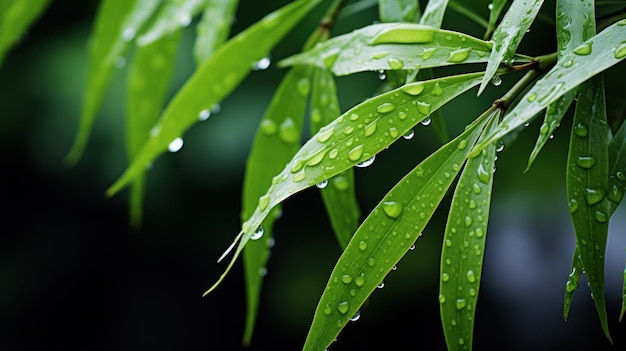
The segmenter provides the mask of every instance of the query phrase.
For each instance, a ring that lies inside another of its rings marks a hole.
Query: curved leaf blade
[[[208,6],[211,1],[207,0],[186,0],[184,1],[166,1],[160,8],[148,29],[138,38],[137,42],[139,46],[147,45],[157,40],[165,35],[173,32],[190,25],[193,18],[204,8]]]
[[[152,137],[145,145],[135,160],[118,179],[106,192],[109,197],[115,194],[147,166],[151,162],[166,150],[169,144],[175,139],[180,137],[190,127],[199,121],[199,115],[205,110],[209,109],[229,94],[245,78],[252,68],[253,63],[261,59],[299,22],[320,0],[297,0],[271,13],[218,48],[212,56],[200,66],[177,93],[168,105],[160,119],[153,129]]]
[[[580,248],[576,245],[573,256],[570,271],[567,282],[565,287],[564,306],[563,314],[564,320],[567,320],[575,292],[579,288],[579,283],[582,277],[584,266],[583,268],[582,261],[580,255]]]
[[[379,16],[381,22],[413,22],[419,17],[420,11],[418,0],[378,0]]]
[[[227,274],[245,245],[272,208],[292,195],[340,173],[362,162],[371,158],[391,144],[436,110],[452,99],[478,84],[483,73],[472,73],[420,82],[412,83],[372,98],[350,109],[322,129],[304,144],[294,157],[285,167],[282,172],[274,177],[271,185],[251,217],[243,224],[242,229],[231,245],[221,257],[220,261],[236,246],[233,256],[225,271],[213,286],[206,291],[205,295],[215,289]]]
[[[429,0],[423,13],[420,19],[420,24],[440,28],[441,26],[448,2],[448,0]]]
[[[501,14],[503,10],[507,3],[507,0],[493,0],[491,3],[488,23],[487,30],[485,34],[485,38],[489,38],[492,34],[496,27]]]
[[[50,3],[50,0],[33,0],[29,1],[17,0],[7,0],[0,3],[0,66],[1,66],[5,56],[30,26],[45,12]]]
[[[566,93],[597,74],[622,61],[626,56],[626,45],[623,39],[626,35],[626,20],[622,20],[608,27],[600,33],[586,41],[571,52],[567,53],[544,77],[537,81],[534,85],[507,114],[497,129],[484,141],[478,143],[471,154],[477,154],[484,147],[514,130],[518,127],[529,121],[537,114]]]
[[[198,66],[208,58],[214,52],[216,48],[227,40],[239,0],[224,0],[222,1],[209,1],[206,5],[199,22],[196,27],[196,38],[193,49],[195,61]]]
[[[318,304],[303,350],[323,350],[329,346],[378,285],[406,253],[418,238],[454,180],[461,166],[465,161],[468,151],[477,139],[485,122],[477,121],[459,136],[438,150],[423,161],[392,188],[362,223],[336,264]]]
[[[600,322],[607,338],[611,340],[608,328],[605,300],[604,281],[604,261],[608,231],[608,222],[609,216],[606,195],[608,176],[608,155],[607,144],[608,126],[606,118],[603,75],[598,75],[587,82],[580,87],[576,107],[568,155],[566,184],[570,211],[581,259],[589,284]]]
[[[335,37],[317,45],[310,50],[287,58],[281,61],[278,65],[285,66],[307,64],[329,69],[336,75],[346,75],[366,71],[391,70],[405,70],[438,67],[466,63],[486,62],[492,47],[492,43],[478,39],[462,33],[436,28],[419,24],[401,23],[382,23],[364,27],[347,34]],[[517,57],[523,61],[524,57]]]
[[[508,65],[514,58],[515,53],[519,44],[537,15],[543,3],[543,0],[514,0],[498,26],[493,33],[492,40],[494,44],[488,62],[485,75],[479,89],[478,95],[480,95],[484,89],[490,82],[502,62]]]
[[[608,147],[609,157],[609,175],[607,193],[609,217],[610,215],[611,217],[622,201],[624,193],[626,189],[626,124],[623,124],[611,140]]]
[[[468,159],[460,177],[453,196],[446,226],[442,248],[440,270],[440,293],[439,297],[441,320],[448,351],[461,350],[472,350],[474,321],[481,277],[493,180],[493,171],[495,163],[496,146],[493,144],[483,150],[479,156]],[[495,129],[501,111],[497,109],[489,114],[489,120],[486,130]]]

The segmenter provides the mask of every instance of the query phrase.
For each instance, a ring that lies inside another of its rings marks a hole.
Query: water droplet
[[[359,287],[363,286],[365,282],[365,277],[363,273],[360,274],[360,275],[355,278],[355,285]]]
[[[318,142],[323,143],[329,140],[329,139],[333,134],[334,130],[331,128],[323,129],[325,128],[323,128],[318,131],[316,139]]]
[[[399,70],[403,68],[404,66],[404,62],[397,58],[393,57],[388,59],[388,63],[391,69],[394,70]]]
[[[598,210],[594,213],[594,217],[596,220],[597,221],[601,223],[605,223],[608,219],[607,215],[603,212]]]
[[[386,79],[386,75],[384,70],[379,70],[378,73],[378,79],[380,80],[384,80]]]
[[[450,52],[447,61],[449,62],[458,63],[463,61],[467,59],[470,53],[471,49],[469,48],[463,48],[461,49],[455,50]]]
[[[181,14],[179,18],[179,22],[181,26],[186,27],[191,23],[191,16],[188,14]]]
[[[441,277],[442,281],[445,282],[449,281],[450,277],[449,278],[449,274],[445,273],[443,273]]]
[[[296,87],[299,93],[303,96],[308,96],[310,91],[310,87],[311,85],[309,79],[305,78],[302,78],[297,82]]]
[[[496,87],[501,85],[502,81],[501,77],[498,75],[494,75],[491,80],[491,83]]]
[[[465,299],[457,299],[455,302],[455,306],[457,310],[460,310],[466,307],[467,303]]]
[[[543,123],[540,128],[539,132],[541,133],[539,134],[546,135],[548,133],[549,129],[549,127],[547,123]]]
[[[464,343],[464,338],[460,337],[458,340],[459,345],[464,345],[465,341]]]
[[[595,165],[596,161],[595,157],[589,156],[579,156],[576,160],[576,164],[580,167],[585,169],[589,169],[593,167]]]
[[[407,140],[409,140],[413,138],[415,133],[413,129],[410,129],[408,132],[403,135],[403,138]]]
[[[199,113],[199,117],[198,117],[200,121],[205,121],[210,117],[211,113],[208,109],[204,109]]]
[[[478,184],[474,183],[473,186],[473,192],[477,194],[481,193],[482,189],[481,188]]]
[[[407,44],[428,43],[433,41],[434,37],[434,31],[427,29],[418,30],[403,28],[405,27],[392,28],[380,32],[367,44],[373,45],[377,45],[386,43]]]
[[[337,307],[338,311],[342,314],[346,314],[348,312],[349,308],[349,302],[347,301],[343,301],[339,303]]]
[[[591,43],[584,43],[582,44],[573,50],[574,53],[578,55],[588,55],[591,53],[592,49]]]
[[[256,240],[260,239],[263,235],[264,234],[264,230],[262,226],[258,226],[257,228],[251,236],[250,239],[252,240]]]
[[[183,139],[179,137],[177,138],[175,138],[168,146],[168,150],[173,153],[178,151],[182,148],[183,144]]]
[[[619,171],[617,173],[616,171],[616,176],[618,180],[622,182],[626,182],[626,174],[622,173],[624,172]]]
[[[493,10],[493,4],[491,3],[489,3],[488,6],[489,11]]]
[[[394,140],[399,134],[398,130],[394,127],[391,127],[389,130],[389,134]]]
[[[426,102],[418,101],[417,102],[417,106],[418,112],[424,115],[430,115],[431,111],[431,104]]]
[[[352,282],[352,276],[348,274],[346,274],[341,277],[341,281],[345,284],[348,284]]]
[[[130,41],[134,39],[136,34],[136,30],[135,29],[131,27],[128,27],[123,30],[122,37],[125,41]]]
[[[350,135],[354,130],[354,126],[349,126],[345,128],[343,132],[346,135]]]
[[[622,199],[624,194],[622,189],[615,184],[612,184],[612,186],[607,196],[608,199],[613,202],[617,204],[619,204],[620,203]]]
[[[361,157],[363,153],[363,145],[359,145],[349,151],[348,156],[349,160],[352,161],[358,161]]]
[[[377,107],[377,111],[380,113],[387,113],[392,111],[395,109],[395,105],[387,102],[382,104]]]
[[[267,56],[265,57],[254,63],[253,62],[252,69],[256,71],[265,70],[270,67],[271,61],[271,60],[269,56]]]
[[[359,320],[361,315],[360,312],[361,311],[356,311],[354,315],[350,318],[350,321],[354,322],[355,321]]]
[[[440,294],[438,298],[438,299],[440,303],[441,304],[445,303],[446,299],[444,295],[442,294]]]
[[[259,274],[261,277],[265,277],[267,275],[268,271],[266,267],[263,267],[259,269]]]
[[[291,118],[287,118],[280,124],[279,131],[279,135],[282,140],[289,144],[296,143],[300,138],[300,133],[298,128],[294,122]]]
[[[385,57],[389,55],[389,52],[381,52],[377,53],[374,53],[371,57],[371,59],[380,59]]]
[[[617,47],[615,51],[614,56],[617,59],[621,59],[625,57],[626,55],[626,43],[622,43],[621,45]]]
[[[598,203],[604,199],[605,195],[605,191],[601,189],[591,188],[585,188],[585,198],[587,202],[590,206]]]
[[[420,122],[422,125],[426,126],[430,125],[432,121],[431,118],[427,117],[425,118]]]
[[[326,188],[328,184],[328,180],[324,180],[319,182],[316,184],[316,188],[317,187],[321,189]]]
[[[568,203],[568,206],[570,213],[575,213],[577,210],[579,206],[578,202],[577,200],[572,198]]]
[[[329,315],[330,315],[332,311],[332,307],[331,306],[327,304],[327,306],[326,304],[323,310],[324,315],[328,316]]]
[[[412,83],[405,85],[401,88],[402,91],[412,96],[416,96],[420,94],[424,91],[424,86],[423,82],[418,82],[416,83]]]
[[[536,100],[537,96],[537,94],[535,93],[531,93],[529,94],[528,94],[526,98],[528,102],[532,102]]]
[[[574,127],[574,134],[578,136],[579,137],[586,137],[588,134],[588,130],[586,126],[584,124],[580,123]]]
[[[378,289],[380,289],[384,288],[385,284],[384,281],[381,281],[377,286]]]
[[[303,181],[306,177],[306,175],[303,169],[301,172],[297,173],[293,176],[293,182],[297,183]]]
[[[470,227],[471,226],[473,221],[472,217],[468,216],[466,216],[464,222],[466,227]]]
[[[457,148],[459,150],[463,150],[467,147],[468,143],[469,142],[465,139],[461,139],[463,140],[460,140],[458,145]]]
[[[484,233],[485,232],[481,229],[483,228],[477,228],[476,231],[476,237],[481,238],[483,237]]]
[[[383,210],[389,217],[394,218],[398,218],[403,211],[403,209],[404,209],[402,204],[394,201],[387,201],[382,204]]]
[[[402,120],[406,119],[407,115],[404,111],[400,111],[399,113],[398,111],[398,117],[401,121]]]
[[[431,95],[432,94],[436,96],[441,96],[443,93],[443,88],[438,84],[440,83],[435,83],[431,91]]]
[[[356,164],[355,166],[360,168],[364,168],[369,166],[374,162],[375,158],[375,156],[371,156],[371,157],[361,162]]]
[[[114,61],[114,67],[118,69],[121,69],[125,67],[127,62],[125,58],[121,56],[118,56]]]
[[[421,55],[423,60],[426,60],[433,56],[434,53],[436,52],[437,48],[424,48],[422,55]]]
[[[565,61],[562,65],[564,66],[562,67],[568,68],[572,66],[573,66],[574,62],[574,61],[570,59],[570,60]]]
[[[360,241],[358,245],[358,246],[361,251],[365,251],[367,247],[367,243],[364,241]]]
[[[270,196],[269,194],[265,194],[259,198],[258,205],[260,211],[266,211],[264,210],[268,207],[270,200]]]
[[[496,143],[496,152],[502,152],[505,147],[504,143],[500,140],[499,139]]]
[[[468,282],[473,283],[476,281],[476,277],[473,271],[469,269],[466,275],[466,279],[467,277]]]
[[[477,174],[480,181],[486,184],[488,184],[490,180],[491,176],[490,172],[489,172],[485,169],[483,164],[481,163],[478,168],[477,170]]]

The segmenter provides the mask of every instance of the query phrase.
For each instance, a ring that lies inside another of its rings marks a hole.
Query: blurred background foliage
[[[221,110],[187,132],[181,151],[161,156],[148,175],[143,229],[138,233],[129,230],[127,191],[107,200],[103,192],[125,170],[124,121],[125,67],[115,73],[83,158],[72,168],[62,162],[76,133],[87,73],[87,43],[99,1],[56,0],[11,51],[0,68],[0,138],[2,221],[0,240],[0,350],[66,349],[115,350],[174,350],[241,349],[245,307],[241,262],[215,292],[204,299],[200,296],[225,268],[215,262],[239,229],[243,170],[255,129],[284,73],[274,62],[299,51],[323,12],[321,6],[272,52],[272,64],[267,70],[254,72],[220,105]],[[602,333],[585,282],[575,298],[568,322],[562,320],[563,293],[575,241],[565,200],[565,166],[570,120],[567,116],[529,172],[523,173],[541,121],[536,120],[498,155],[490,227],[475,332],[474,349],[535,350],[623,349],[626,345],[626,327],[617,323],[622,285],[626,220],[622,206],[611,222],[607,253],[607,297],[609,318],[615,343],[611,348]],[[317,191],[311,188],[287,200],[275,229],[276,242],[267,270],[257,327],[250,350],[301,348],[318,299],[335,260],[340,254]],[[345,329],[333,350],[412,349],[441,350],[445,348],[437,303],[440,248],[446,213],[438,210],[414,250],[405,257],[361,311],[362,318]],[[358,197],[364,215],[409,170],[441,144],[431,128],[420,127],[411,141],[402,140],[378,156],[373,166],[356,171]],[[491,87],[478,99],[474,89],[442,109],[451,136],[458,133],[516,81],[505,76],[501,87]],[[373,95],[380,83],[377,72],[336,78],[342,111]],[[553,24],[539,18],[518,50],[528,56],[554,51]],[[231,33],[235,34],[288,1],[264,2],[241,0]],[[171,90],[173,94],[194,70],[192,51],[194,25],[184,31]],[[331,33],[337,35],[377,21],[376,6],[341,19]],[[482,37],[483,29],[455,11],[448,10],[442,27]],[[610,114],[625,109],[622,88],[607,86]],[[476,1],[466,5],[487,17],[487,1]],[[606,72],[626,77],[624,64]],[[545,18],[553,17],[554,5],[544,4]],[[434,70],[437,75],[447,74],[458,67]]]

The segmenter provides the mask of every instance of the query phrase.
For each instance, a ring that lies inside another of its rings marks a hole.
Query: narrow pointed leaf
[[[131,162],[148,139],[150,129],[155,124],[164,105],[174,67],[175,60],[180,36],[180,32],[174,32],[171,36],[165,37],[149,45],[136,48],[128,75],[127,85],[126,126],[127,155]],[[138,230],[141,224],[144,192],[145,172],[133,180],[130,196],[130,221],[132,226]]]
[[[381,22],[407,22],[412,23],[419,17],[420,11],[418,0],[378,0],[379,16]]]
[[[4,0],[0,5],[0,66],[2,66],[3,59],[9,51],[19,40],[24,34],[45,11],[50,3],[50,0],[32,0],[28,1],[20,0]]]
[[[138,45],[147,45],[157,40],[163,36],[190,25],[193,18],[201,11],[209,5],[210,0],[186,0],[184,1],[165,1],[156,14],[154,19],[149,27],[138,39]]]
[[[514,0],[498,26],[494,32],[492,39],[494,45],[489,58],[484,79],[479,89],[478,95],[480,95],[484,89],[490,82],[502,62],[507,65],[511,63],[515,55],[518,46],[540,10],[543,0]]]
[[[360,209],[356,198],[353,169],[349,168],[325,181],[324,185],[320,192],[327,214],[336,237],[342,249],[346,246],[358,226],[360,218]],[[311,131],[315,134],[324,126],[330,123],[340,115],[340,111],[333,77],[330,71],[317,68],[313,84],[310,113],[311,119]]]
[[[217,287],[227,274],[245,245],[272,208],[292,195],[340,173],[362,162],[370,159],[393,143],[420,122],[446,103],[479,83],[483,73],[472,73],[420,82],[412,83],[370,99],[352,108],[324,127],[314,136],[308,140],[281,172],[274,177],[271,185],[252,215],[243,225],[241,231],[220,260],[236,246],[233,256],[225,271],[213,286],[206,291],[205,295]]]
[[[129,1],[103,0],[99,8],[89,47],[89,69],[87,85],[80,118],[79,129],[67,158],[67,162],[76,163],[83,153],[96,116],[99,110],[110,80],[111,75],[114,69],[123,67],[126,61],[124,55],[136,34],[158,6],[159,2],[150,0],[133,0]]]
[[[507,0],[493,0],[490,5],[489,11],[490,10],[487,30],[485,34],[485,38],[489,38],[495,29],[498,23],[498,21],[503,10],[507,3]]]
[[[251,70],[253,63],[263,58],[298,22],[310,10],[319,3],[319,0],[298,0],[268,15],[218,48],[211,57],[201,65],[176,94],[166,108],[157,124],[153,129],[152,138],[146,143],[135,160],[120,177],[107,191],[107,195],[111,196],[121,189],[150,163],[167,149],[168,145],[175,139],[181,137],[186,130],[199,121],[199,116],[204,110],[209,109],[232,92]]]
[[[196,63],[199,67],[215,50],[218,46],[225,42],[229,35],[231,27],[238,4],[238,0],[223,0],[221,1],[209,1],[205,6],[202,16],[197,25],[196,30],[196,38],[194,44],[194,55]]]
[[[468,151],[478,138],[485,121],[479,120],[459,136],[438,150],[422,162],[391,189],[363,222],[340,257],[333,270],[317,306],[312,324],[303,348],[304,351],[324,350],[328,347],[385,277],[406,253],[418,238],[446,193],[464,162]]]
[[[493,179],[493,171],[495,163],[496,146],[493,144],[486,148],[477,157],[469,159],[460,177],[454,193],[446,226],[441,255],[440,293],[439,297],[441,320],[448,351],[472,349],[475,314],[481,278]],[[490,118],[486,130],[492,129],[497,125],[500,109],[488,114]]]
[[[420,19],[420,24],[427,25],[433,27],[440,28],[442,23],[448,2],[448,0],[429,0],[423,13]]]
[[[242,220],[246,220],[266,198],[261,198],[271,183],[273,176],[281,171],[284,166],[293,156],[300,147],[303,122],[310,90],[310,83],[313,67],[300,66],[290,70],[283,79],[261,121],[248,159],[244,178]],[[251,241],[245,248],[243,253],[244,271],[246,284],[247,306],[246,326],[243,340],[244,344],[249,344],[254,330],[261,290],[263,276],[269,255],[272,237],[272,229],[276,216],[269,215],[262,223],[263,233],[261,238]]]
[[[537,114],[566,93],[590,78],[623,60],[626,56],[626,43],[622,42],[626,34],[626,20],[621,20],[605,29],[597,35],[586,41],[571,52],[567,53],[544,77],[537,81],[534,85],[509,112],[498,127],[487,140],[479,142],[472,153],[477,153],[485,146],[509,133],[530,120]]]
[[[567,175],[566,182],[569,205],[577,244],[599,318],[606,337],[611,340],[608,328],[605,300],[604,281],[604,262],[609,218],[606,194],[608,175],[608,158],[607,143],[608,128],[606,117],[603,75],[598,75],[587,82],[580,87],[573,124],[567,163]]]
[[[626,124],[622,124],[618,132],[614,135],[609,144],[609,173],[607,193],[608,203],[608,211],[609,215],[611,217],[622,201],[624,193],[626,189]]]
[[[580,257],[580,248],[576,245],[572,259],[571,267],[569,276],[565,286],[564,307],[563,316],[565,320],[567,320],[575,292],[578,289],[580,280],[581,280],[583,272],[583,268],[582,261]],[[572,206],[576,206],[575,203],[570,203]]]
[[[332,70],[335,75],[345,75],[365,71],[394,70],[406,70],[453,65],[465,63],[486,62],[493,43],[480,40],[462,33],[439,29],[419,24],[399,23],[383,23],[367,26],[344,35],[338,36],[317,45],[310,50],[287,58],[278,64],[285,66],[303,64],[314,65]]]
[[[558,55],[559,61],[567,53],[571,51],[588,39],[595,35],[594,7],[592,0],[579,1],[559,0],[557,3],[557,13],[556,20],[557,40],[559,48]],[[563,117],[568,110],[573,100],[576,93],[576,89],[572,89],[547,107],[544,121],[540,128],[540,134],[528,160],[527,170],[528,170],[543,147],[560,124]]]

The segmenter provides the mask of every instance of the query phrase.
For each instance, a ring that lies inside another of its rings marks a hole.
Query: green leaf
[[[611,140],[608,147],[609,157],[609,171],[607,199],[609,200],[608,205],[608,212],[611,217],[620,204],[623,198],[624,192],[626,189],[626,124],[623,124]]]
[[[566,184],[570,211],[582,262],[601,324],[607,338],[611,340],[609,333],[606,313],[604,283],[604,259],[608,229],[608,212],[606,194],[608,175],[608,157],[607,144],[608,128],[606,117],[603,75],[598,75],[587,82],[580,87],[575,111],[568,155]]]
[[[127,79],[126,123],[127,129],[126,133],[127,153],[128,159],[132,162],[148,138],[150,129],[155,124],[164,105],[174,67],[177,50],[180,37],[180,30],[149,45],[137,47],[133,57]],[[137,229],[141,226],[144,191],[145,171],[133,180],[130,196],[130,221],[132,226]]]
[[[223,0],[221,1],[209,1],[206,5],[201,18],[196,27],[196,38],[194,44],[194,57],[198,66],[213,54],[216,48],[224,42],[228,37],[238,3],[238,0]]]
[[[11,48],[17,43],[20,38],[46,10],[50,3],[50,0],[32,0],[28,1],[20,0],[4,0],[0,5],[0,67],[4,58]]]
[[[481,278],[493,179],[492,175],[495,163],[496,145],[493,144],[486,148],[477,157],[469,159],[461,175],[454,193],[447,221],[441,255],[441,269],[439,302],[443,329],[448,351],[459,350],[468,350],[472,348],[475,313]],[[486,130],[494,129],[499,120],[500,109],[486,112],[489,120]]]
[[[281,66],[305,64],[331,69],[335,75],[345,75],[365,71],[394,70],[406,70],[435,67],[465,63],[486,62],[492,46],[490,42],[483,41],[459,32],[444,30],[418,24],[400,23],[382,23],[364,27],[353,32],[332,38],[303,53],[297,54],[279,62]],[[518,60],[525,60],[520,56]]]
[[[356,198],[353,168],[350,168],[320,183],[323,185],[320,193],[333,230],[341,248],[344,249],[358,226],[360,218],[360,209]],[[313,83],[310,112],[311,120],[311,130],[313,134],[317,133],[322,127],[330,123],[340,115],[340,111],[334,81],[331,72],[317,68]]]
[[[342,254],[335,266],[318,304],[303,350],[323,350],[333,342],[342,329],[384,278],[407,252],[418,238],[445,195],[465,160],[467,153],[478,137],[485,122],[480,120],[470,126],[467,130],[424,160],[391,189],[363,222]]]
[[[274,175],[278,173],[299,149],[304,118],[311,85],[311,79],[313,68],[302,66],[290,70],[284,78],[277,90],[259,125],[246,166],[243,189],[243,198],[242,221],[247,219],[259,204],[259,199],[265,192],[270,184]],[[275,208],[276,213],[265,218],[262,224],[263,233],[262,237],[251,241],[245,248],[243,253],[244,269],[247,297],[247,314],[246,325],[243,341],[245,345],[250,343],[254,329],[260,297],[263,275],[259,273],[264,271],[269,257],[272,235],[272,227],[278,213],[279,209]]]
[[[107,195],[111,196],[117,192],[142,171],[156,158],[165,151],[170,143],[177,138],[180,138],[187,129],[199,121],[199,117],[205,109],[209,109],[233,91],[251,70],[253,63],[263,58],[320,0],[298,0],[268,15],[218,48],[211,57],[201,65],[176,94],[166,108],[157,124],[153,129],[152,137],[144,146],[135,160],[120,177],[107,191]]]
[[[595,30],[593,0],[578,1],[560,0],[557,3],[557,19],[556,17],[557,41],[559,46],[558,59],[561,60],[564,55],[574,49],[595,34]],[[531,153],[526,170],[528,170],[543,147],[560,124],[563,117],[568,110],[573,100],[576,93],[576,89],[572,89],[547,107],[545,118],[543,123],[540,128],[540,133],[534,148]],[[590,26],[593,30],[589,31]]]
[[[438,28],[440,28],[442,23],[448,2],[448,0],[429,0],[423,13],[420,19],[420,24]]]
[[[221,257],[219,262],[236,246],[233,256],[225,271],[214,285],[206,291],[205,295],[217,287],[227,274],[245,245],[272,208],[290,196],[320,182],[328,179],[348,169],[365,161],[371,161],[375,155],[389,146],[420,122],[446,103],[479,83],[483,73],[472,73],[420,82],[412,83],[370,99],[352,108],[324,127],[313,137],[307,141],[282,171],[274,177],[267,193],[260,198],[259,204],[250,218],[243,224],[241,232],[237,235],[233,243]]]
[[[517,48],[523,37],[537,15],[544,0],[514,0],[495,31],[492,38],[494,45],[489,58],[485,75],[479,89],[479,96],[491,80],[502,62],[506,65],[511,64],[514,59]]]
[[[114,0],[103,0],[99,7],[89,47],[89,67],[88,80],[80,120],[79,128],[71,149],[66,158],[72,164],[77,162],[84,151],[96,116],[109,83],[110,78],[114,68],[122,68],[127,61],[123,56],[136,34],[158,6],[159,1],[143,0],[120,1]]]
[[[420,13],[419,3],[418,0],[378,0],[379,16],[381,22],[414,22],[419,17]]]
[[[493,0],[490,4],[489,9],[490,11],[487,30],[485,34],[485,38],[489,38],[495,29],[501,14],[503,10],[507,3],[507,0]]]
[[[201,11],[209,5],[213,1],[207,0],[186,0],[182,1],[166,1],[160,8],[150,26],[138,39],[138,45],[147,45],[170,33],[190,25],[193,18]]]
[[[584,267],[583,267],[581,258],[580,257],[580,248],[576,245],[573,256],[570,271],[568,278],[565,288],[564,305],[563,316],[565,320],[567,320],[575,292],[579,287],[579,283],[582,277]]]
[[[622,304],[619,319],[620,323],[622,321],[623,317],[626,312],[626,267],[625,267],[623,275],[623,281],[622,300]]]
[[[626,44],[622,41],[626,34],[626,20],[622,20],[608,27],[600,33],[586,41],[571,52],[567,53],[543,78],[537,81],[534,85],[507,115],[499,126],[490,136],[487,140],[479,142],[471,153],[476,154],[484,147],[514,130],[518,127],[531,120],[534,116],[567,92],[575,88],[583,82],[623,60],[626,56]]]

